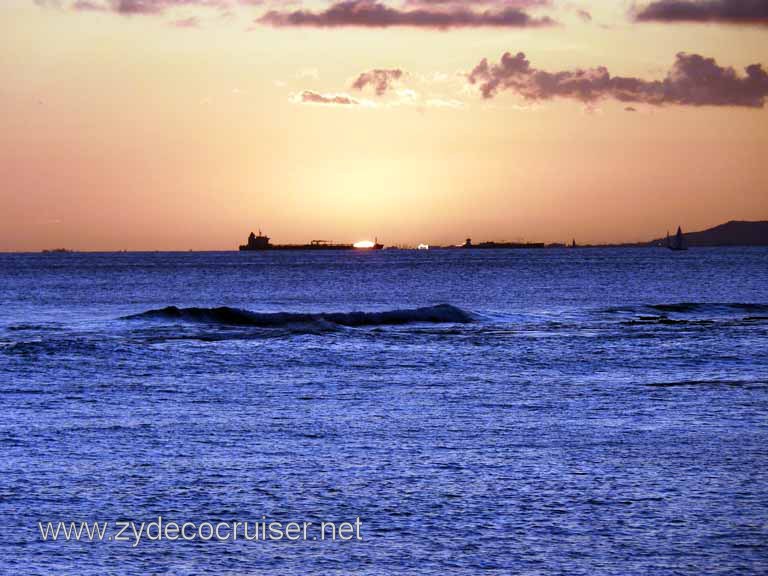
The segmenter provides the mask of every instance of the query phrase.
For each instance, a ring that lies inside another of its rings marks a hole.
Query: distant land
[[[730,221],[702,231],[690,232],[683,229],[683,233],[688,246],[693,247],[768,246],[768,221]],[[571,244],[555,243],[483,241],[475,244],[469,237],[463,244],[444,246],[421,244],[418,249],[517,249],[577,248],[640,247],[667,247],[667,238],[664,236],[650,241],[629,243],[579,244],[574,240]],[[385,245],[369,242],[358,249],[415,249],[417,247],[398,245]],[[62,248],[41,250],[45,253],[52,254],[70,253],[81,251]],[[352,249],[353,245],[343,245],[323,244],[319,247]],[[317,248],[316,241],[306,248]],[[670,235],[676,233],[676,229],[669,231]],[[126,249],[113,252],[127,252]],[[302,248],[302,246],[290,247],[293,248]]]
[[[768,246],[768,221],[730,221],[705,230],[694,232],[682,231],[689,247],[762,246]],[[557,243],[546,244],[542,243],[514,243],[490,241],[474,244],[468,239],[464,245],[451,246],[446,248],[554,248],[570,247],[569,245]],[[667,247],[667,238],[665,236],[646,242],[624,243],[588,244],[577,245],[582,248],[617,247]],[[669,231],[670,235],[674,235],[676,229]]]
[[[689,232],[683,229],[683,233],[688,246],[693,247],[761,246],[768,246],[768,221],[730,221],[705,230],[693,232]],[[447,248],[555,248],[570,247],[570,245],[556,243],[546,244],[542,243],[536,244],[532,243],[518,244],[488,241],[477,244],[468,244],[446,247]],[[646,242],[591,244],[576,244],[575,239],[573,247],[586,248],[631,247],[667,247],[667,238],[665,236]],[[675,235],[676,228],[669,231],[670,235]]]
[[[683,232],[689,246],[694,247],[739,246],[768,246],[768,221],[731,221],[699,232]],[[666,245],[666,237],[653,240],[649,243],[651,246]],[[669,232],[673,234],[674,230]]]

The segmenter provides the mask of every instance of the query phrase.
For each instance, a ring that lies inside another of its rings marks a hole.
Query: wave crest
[[[474,317],[469,313],[457,307],[447,304],[411,309],[402,309],[379,312],[358,312],[304,313],[280,312],[276,313],[260,313],[242,309],[227,307],[201,308],[197,307],[181,308],[170,306],[160,309],[149,310],[141,313],[124,317],[124,319],[146,319],[175,320],[237,326],[246,326],[268,328],[277,328],[300,324],[329,324],[350,327],[398,325],[413,323],[468,323],[474,321]]]
[[[680,303],[653,304],[648,307],[661,312],[681,313],[698,312],[728,312],[732,311],[747,312],[763,312],[768,311],[768,305],[759,303],[715,303],[693,302],[682,302]]]

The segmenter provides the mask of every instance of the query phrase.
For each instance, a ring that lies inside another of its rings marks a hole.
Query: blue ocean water
[[[0,254],[0,574],[369,574],[373,575],[516,574],[760,574],[768,568],[768,250],[731,248],[672,252],[654,249],[217,253]],[[175,521],[362,521],[362,541],[235,542],[43,542],[38,521],[154,521],[158,516]]]

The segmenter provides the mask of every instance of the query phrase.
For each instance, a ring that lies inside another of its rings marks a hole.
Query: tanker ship
[[[352,244],[343,244],[325,240],[313,240],[308,244],[291,244],[279,245],[271,244],[270,237],[262,234],[260,229],[258,235],[250,233],[246,244],[238,246],[240,251],[260,251],[283,250],[359,250],[363,251],[374,250],[381,250],[384,246],[377,241],[363,241]]]

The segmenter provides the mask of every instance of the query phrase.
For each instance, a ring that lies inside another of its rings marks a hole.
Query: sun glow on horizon
[[[356,242],[352,245],[356,248],[373,248],[375,244],[373,241],[367,240],[363,240]]]

